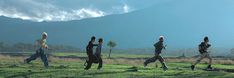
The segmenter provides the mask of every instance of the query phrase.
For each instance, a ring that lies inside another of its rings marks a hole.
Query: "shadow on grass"
[[[105,72],[96,72],[84,74],[85,75],[104,75],[111,74],[124,73],[129,72],[127,71],[113,71],[107,72],[109,71]]]
[[[18,77],[29,78],[28,76],[34,74],[45,73],[58,72],[56,71],[51,71],[47,72],[49,71],[45,72],[33,72],[30,70],[26,71],[28,72],[22,72],[24,73],[17,74],[10,76],[4,77],[7,78],[14,78]]]
[[[123,73],[132,72],[138,72],[138,68],[136,67],[129,67],[131,68],[127,68],[127,70],[121,71],[112,71],[100,72],[96,72],[85,74],[86,75],[98,75],[111,74]]]
[[[222,71],[232,73],[234,73],[234,69],[223,69],[219,68],[215,68],[211,70],[205,69],[202,70],[207,71]]]

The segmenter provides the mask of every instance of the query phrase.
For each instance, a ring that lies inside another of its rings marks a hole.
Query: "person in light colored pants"
[[[204,42],[202,42],[199,46],[200,57],[198,58],[194,64],[192,64],[191,69],[194,70],[195,66],[199,63],[200,63],[201,60],[205,58],[208,58],[209,60],[209,66],[208,64],[207,69],[214,69],[211,67],[212,61],[212,59],[210,55],[207,50],[211,45],[208,43],[209,41],[208,37],[206,37],[204,38]]]

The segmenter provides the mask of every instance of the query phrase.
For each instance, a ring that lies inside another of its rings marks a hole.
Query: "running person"
[[[195,66],[199,63],[200,63],[201,60],[205,58],[208,58],[209,60],[209,66],[208,64],[207,69],[212,69],[211,65],[212,63],[212,59],[210,55],[207,50],[211,45],[210,46],[208,37],[205,37],[204,40],[204,42],[201,42],[200,46],[199,44],[199,48],[200,56],[197,60],[191,67],[192,70],[194,70]]]
[[[85,61],[88,63],[84,69],[87,70],[91,68],[94,58],[93,60],[94,57],[93,52],[93,47],[98,45],[93,43],[95,42],[95,38],[94,35],[92,38],[91,36],[91,39],[88,44],[86,48],[86,52],[88,56],[88,61]]]
[[[44,53],[47,48],[48,50],[48,47],[46,43],[46,40],[48,36],[46,32],[43,32],[42,35],[42,39],[40,39],[36,40],[36,45],[35,45],[37,48],[36,53],[32,55],[30,55],[32,56],[24,60],[25,63],[29,63],[39,57],[41,57],[41,59],[43,62],[45,67],[47,68],[48,66],[48,62],[46,54]]]
[[[160,55],[163,48],[164,50],[165,48],[164,44],[163,46],[164,37],[162,36],[161,35],[158,42],[154,44],[155,50],[155,56],[151,58],[146,60],[144,63],[144,67],[148,66],[146,65],[153,62],[156,62],[157,58],[159,60],[162,65],[163,70],[166,71],[168,69],[165,63],[163,57]]]

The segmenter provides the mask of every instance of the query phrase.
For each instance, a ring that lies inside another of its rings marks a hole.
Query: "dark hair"
[[[206,36],[204,39],[204,41],[208,41],[210,39]]]
[[[101,38],[99,38],[98,42],[103,42],[103,39]]]
[[[91,38],[91,42],[93,40],[95,40],[95,36],[92,36]]]

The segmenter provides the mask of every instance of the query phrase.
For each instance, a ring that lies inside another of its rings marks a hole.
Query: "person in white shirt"
[[[47,68],[48,66],[48,62],[46,54],[44,53],[47,48],[48,50],[48,45],[46,44],[46,40],[48,36],[46,32],[43,32],[42,34],[42,38],[37,40],[36,39],[35,45],[37,48],[36,53],[35,53],[28,58],[24,60],[25,63],[29,63],[39,57],[41,57],[41,59],[43,62],[45,67]]]

